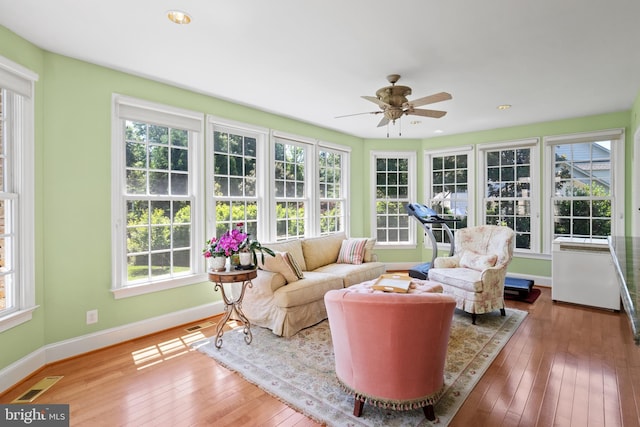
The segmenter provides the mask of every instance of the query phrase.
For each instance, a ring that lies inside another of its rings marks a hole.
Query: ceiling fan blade
[[[447,114],[447,112],[443,111],[436,110],[420,109],[412,109],[414,110],[409,110],[405,113],[409,115],[414,115],[435,118],[440,118]]]
[[[388,124],[389,123],[389,119],[385,116],[386,117],[383,117],[377,126],[378,127],[382,127]]]
[[[408,101],[403,107],[416,107],[428,104],[435,103],[443,101],[452,99],[451,93],[443,92],[439,93],[420,98],[412,101]]]
[[[383,112],[384,111],[373,111],[371,112],[365,112],[350,114],[345,115],[337,116],[334,118],[339,118],[350,117],[359,115],[372,114],[379,114]]]
[[[362,98],[370,101],[373,102],[379,106],[384,109],[385,108],[390,107],[390,105],[386,103],[375,97],[371,96],[362,96]]]

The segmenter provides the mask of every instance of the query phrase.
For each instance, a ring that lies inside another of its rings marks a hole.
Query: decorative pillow
[[[350,239],[343,240],[341,246],[337,261],[337,263],[354,264],[362,264],[364,258],[365,248],[368,239],[364,238],[352,238]]]
[[[304,276],[300,267],[293,256],[290,253],[286,252],[282,255],[286,255],[286,258],[289,264],[292,268],[298,279],[300,279],[304,278]]]
[[[372,262],[377,260],[373,258],[376,256],[375,255],[373,251],[375,245],[377,240],[376,238],[368,238],[365,247],[364,253],[363,262]]]
[[[338,233],[317,237],[306,238],[301,240],[302,251],[304,256],[304,263],[297,259],[299,265],[306,271],[312,271],[324,266],[331,264],[336,263],[342,243],[346,238],[346,234],[342,232]]]
[[[275,256],[265,255],[264,262],[262,262],[261,257],[258,257],[258,265],[263,270],[282,274],[287,282],[287,283],[296,282],[299,278],[288,260],[288,252],[275,252]]]
[[[483,271],[487,268],[495,266],[497,259],[497,255],[483,255],[476,253],[472,251],[465,251],[462,255],[460,262],[460,266],[463,267],[468,268],[479,271]]]

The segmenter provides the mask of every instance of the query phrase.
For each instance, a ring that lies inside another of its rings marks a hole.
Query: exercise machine
[[[432,244],[432,252],[433,254],[431,262],[420,264],[409,270],[409,276],[417,279],[426,280],[428,277],[428,271],[438,255],[438,243],[433,233],[432,228],[432,224],[440,224],[448,236],[450,244],[449,256],[454,255],[454,239],[453,234],[446,222],[451,222],[460,221],[457,219],[446,219],[439,216],[436,211],[424,205],[416,203],[406,204],[405,208],[409,216],[416,220],[421,226],[429,237]]]

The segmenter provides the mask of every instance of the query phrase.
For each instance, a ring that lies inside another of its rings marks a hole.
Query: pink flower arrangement
[[[243,223],[238,223],[237,228],[226,232],[218,238],[214,237],[207,241],[206,246],[203,250],[204,257],[207,258],[214,256],[230,256],[239,252],[239,251],[249,236],[242,231]]]

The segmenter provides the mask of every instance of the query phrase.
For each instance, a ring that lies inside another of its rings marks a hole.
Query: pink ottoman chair
[[[361,416],[365,401],[376,406],[397,410],[408,410],[422,408],[427,419],[434,420],[435,416],[433,406],[439,398],[444,385],[444,369],[451,324],[456,302],[452,297],[437,293],[413,293],[405,294],[376,292],[372,293],[352,292],[348,289],[332,290],[325,294],[325,301],[334,348],[336,373],[339,381],[345,390],[355,395],[354,415]]]

